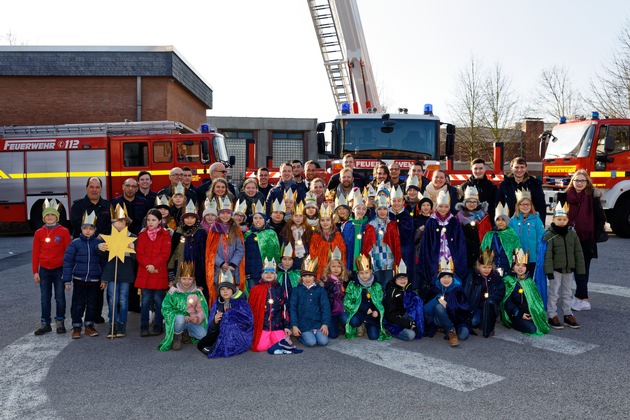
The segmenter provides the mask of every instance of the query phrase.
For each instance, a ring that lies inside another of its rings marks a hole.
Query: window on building
[[[148,150],[148,142],[127,142],[123,144],[123,163],[125,167],[146,167],[149,165]]]
[[[167,163],[172,162],[172,143],[169,141],[157,141],[153,143],[153,159],[155,163]]]
[[[226,138],[234,138],[245,139],[254,138],[254,134],[253,131],[227,130],[229,131],[222,131],[223,136]]]
[[[274,167],[278,167],[281,163],[297,159],[302,160],[304,156],[303,150],[304,144],[304,132],[282,132],[276,131],[272,133],[272,140],[273,162]]]

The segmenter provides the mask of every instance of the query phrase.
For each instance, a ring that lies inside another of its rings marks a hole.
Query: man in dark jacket
[[[133,178],[128,178],[123,183],[123,194],[120,196],[113,199],[111,204],[114,208],[118,203],[125,208],[128,216],[132,220],[128,228],[129,232],[138,235],[142,227],[143,220],[150,208],[148,201],[137,194],[138,188],[138,182]]]
[[[296,203],[303,201],[305,197],[305,191],[293,178],[293,170],[291,162],[285,162],[280,167],[281,178],[278,182],[269,192],[266,202],[266,207],[267,215],[271,217],[272,209],[272,205],[275,200],[282,202],[284,198],[284,193],[290,188],[297,193]]]
[[[517,157],[512,160],[510,164],[512,172],[506,176],[503,182],[499,185],[495,201],[496,205],[500,202],[507,204],[511,215],[514,215],[516,204],[516,189],[529,189],[534,207],[538,213],[544,225],[546,221],[547,211],[545,197],[542,187],[542,182],[536,178],[529,175],[527,171],[527,163],[523,157]]]
[[[111,226],[110,203],[101,197],[102,187],[102,181],[97,177],[90,177],[86,184],[86,194],[84,198],[76,200],[72,203],[70,215],[73,238],[78,238],[81,232],[81,227],[83,216],[85,212],[94,212],[97,218],[96,223],[96,235],[103,234],[111,234]]]
[[[172,197],[174,189],[180,181],[184,185],[184,172],[182,168],[178,167],[173,167],[169,174],[170,184],[157,192],[158,196],[164,195],[169,198]],[[194,190],[186,188],[185,193],[187,201],[192,201],[197,204],[197,195]]]

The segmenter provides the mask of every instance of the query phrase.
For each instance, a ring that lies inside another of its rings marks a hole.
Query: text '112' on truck
[[[585,169],[592,179],[594,186],[602,192],[601,201],[613,232],[620,237],[630,237],[630,119],[600,119],[597,112],[593,112],[590,119],[580,117],[568,122],[564,118],[550,131],[545,131],[541,136],[541,155],[543,155],[543,188],[548,199],[552,199],[555,194],[567,188],[572,175],[579,169]]]

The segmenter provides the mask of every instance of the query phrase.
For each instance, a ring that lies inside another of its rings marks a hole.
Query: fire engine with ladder
[[[580,117],[568,122],[564,118],[550,131],[545,131],[541,136],[541,156],[543,156],[543,187],[548,200],[553,201],[556,194],[568,187],[571,176],[579,169],[585,169],[592,179],[594,186],[603,192],[601,201],[613,232],[620,237],[630,237],[630,119],[600,119],[598,112],[593,112],[591,118]]]
[[[201,180],[210,164],[219,161],[227,165],[234,159],[228,158],[223,136],[210,130],[204,123],[199,134],[180,122],[164,121],[148,122],[98,123],[39,126],[16,126],[0,127],[0,230],[11,232],[26,229],[34,229],[41,225],[43,199],[55,198],[61,205],[60,212],[62,221],[67,221],[72,202],[85,196],[87,179],[92,176],[99,177],[103,183],[103,195],[108,199],[121,195],[123,181],[129,177],[136,177],[141,170],[149,171],[153,178],[152,189],[157,190],[169,184],[169,170],[176,166],[189,166],[193,171],[193,181]]]

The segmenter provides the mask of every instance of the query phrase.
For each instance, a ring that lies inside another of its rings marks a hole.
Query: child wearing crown
[[[547,313],[549,325],[555,329],[562,329],[564,325],[559,322],[557,310],[559,301],[564,315],[563,324],[571,328],[576,329],[580,327],[576,320],[571,308],[572,299],[575,288],[575,274],[582,275],[586,273],[583,253],[579,238],[574,228],[568,225],[568,205],[558,202],[554,212],[552,223],[545,233],[542,240],[547,244],[544,259],[544,271],[548,279]]]
[[[344,308],[348,316],[348,321],[345,328],[345,338],[351,339],[357,336],[363,336],[366,330],[369,339],[381,341],[391,339],[383,326],[383,316],[384,312],[383,301],[383,289],[375,280],[370,260],[368,256],[361,254],[357,259],[355,263],[357,267],[357,275],[355,279],[350,281],[345,291]]]
[[[212,223],[216,220],[218,216],[217,207],[217,201],[206,198],[204,205],[204,210],[202,214],[202,219],[200,225],[204,230],[204,231],[208,232]]]
[[[206,334],[208,311],[208,304],[200,289],[195,285],[195,262],[182,262],[179,265],[178,271],[180,275],[176,284],[171,286],[162,303],[161,308],[165,326],[165,337],[158,346],[159,351],[167,351],[171,349],[177,351],[181,350],[183,341],[183,332],[187,332],[189,336],[196,340],[203,338]]]
[[[405,211],[405,204],[403,190],[398,186],[393,186],[390,199],[389,218],[398,225],[399,238],[401,251],[401,257],[405,262],[411,279],[415,278],[415,271],[414,243],[413,243],[415,231],[413,218],[410,212]],[[389,278],[384,281],[388,282]]]
[[[331,311],[331,320],[328,328],[329,332],[328,337],[335,340],[339,335],[339,325],[345,326],[347,322],[348,316],[344,309],[344,304],[345,290],[348,280],[349,273],[342,261],[342,256],[339,249],[335,247],[327,266],[324,270],[322,276],[323,284],[328,296],[329,304]]]
[[[468,186],[464,191],[464,198],[462,202],[456,204],[455,208],[458,210],[456,217],[462,225],[467,247],[467,265],[470,272],[474,271],[475,266],[479,258],[481,242],[488,231],[492,228],[487,211],[488,209],[488,203],[484,202],[479,202],[479,195],[475,186]]]
[[[290,323],[293,335],[304,345],[308,347],[312,347],[316,345],[325,346],[328,344],[329,326],[331,323],[331,310],[327,294],[321,282],[316,280],[315,273],[317,266],[317,259],[311,260],[308,256],[304,261],[300,273],[301,275],[300,284],[294,289],[290,299]]]
[[[441,259],[439,273],[433,282],[427,302],[424,307],[426,324],[428,336],[433,336],[438,328],[443,328],[446,340],[447,339],[451,347],[459,346],[459,340],[466,340],[469,336],[470,310],[470,305],[462,288],[461,283],[453,269],[453,260],[449,260]]]
[[[500,203],[496,206],[495,215],[495,226],[491,231],[487,232],[483,238],[481,245],[481,251],[489,249],[494,253],[494,263],[497,270],[502,276],[509,272],[511,267],[511,259],[515,249],[520,248],[520,241],[516,233],[509,225],[510,221],[508,206]]]
[[[356,268],[354,264],[355,259],[360,255],[362,248],[363,240],[366,226],[368,222],[366,199],[361,193],[360,188],[354,187],[350,195],[350,204],[352,208],[352,214],[349,219],[349,223],[345,225],[345,229],[342,233],[346,247],[347,254],[346,263],[347,273],[356,272]]]
[[[502,323],[508,328],[513,328],[528,335],[544,335],[550,331],[549,325],[545,320],[545,312],[544,305],[537,288],[532,278],[528,276],[527,270],[528,256],[523,250],[516,248],[514,254],[512,272],[503,277],[505,288],[505,294],[500,307]]]
[[[64,252],[72,240],[68,229],[59,224],[58,202],[54,199],[50,201],[46,198],[42,214],[42,218],[45,224],[35,232],[33,240],[32,255],[32,266],[34,282],[40,285],[41,319],[41,326],[33,334],[41,335],[52,331],[51,324],[51,305],[52,291],[54,290],[56,306],[56,333],[61,334],[67,332],[64,324],[66,308],[65,290],[70,291],[70,283],[64,283],[62,277]]]
[[[542,240],[545,230],[544,226],[537,211],[533,205],[531,194],[528,189],[516,189],[516,205],[515,212],[508,225],[517,233],[523,251],[529,254],[528,271],[533,276],[537,260],[537,250]]]
[[[265,259],[270,260],[278,260],[280,255],[280,246],[278,237],[276,233],[267,223],[267,216],[262,202],[256,202],[252,216],[252,223],[249,230],[244,234],[245,262],[246,290],[248,292],[260,281],[263,271],[263,262]]]
[[[206,336],[197,343],[197,348],[209,358],[230,357],[246,352],[252,346],[253,334],[253,316],[250,306],[244,298],[244,294],[236,288],[231,272],[221,273],[218,287],[218,296],[210,311],[208,327]]]
[[[324,202],[320,209],[320,218],[319,223],[315,230],[311,239],[311,243],[309,249],[309,254],[312,260],[317,259],[319,263],[316,274],[316,278],[321,278],[324,268],[328,263],[330,255],[335,248],[339,248],[341,252],[344,265],[346,260],[346,247],[342,236],[333,222],[333,203],[329,202]]]
[[[185,209],[187,198],[186,200],[185,189],[182,183],[180,182],[174,187],[173,194],[170,199],[170,213],[172,217],[167,226],[174,231],[178,228],[177,227],[181,220],[181,216]]]
[[[279,239],[281,243],[290,244],[294,253],[293,257],[295,258],[295,268],[299,270],[301,266],[303,259],[308,255],[311,238],[312,238],[313,230],[308,224],[304,216],[305,211],[304,202],[299,202],[294,204],[294,207],[290,218],[282,229]]]
[[[277,268],[277,277],[278,281],[283,288],[286,296],[290,299],[293,290],[298,286],[300,279],[300,271],[299,267],[302,266],[295,263],[299,260],[294,257],[294,252],[291,243],[289,242],[282,247],[280,264]]]
[[[304,210],[305,220],[308,225],[314,230],[319,222],[319,208],[318,199],[314,192],[310,191],[306,193],[304,204]]]
[[[160,196],[156,196],[155,203],[155,207],[161,214],[161,218],[160,222],[162,227],[168,231],[171,236],[172,236],[176,227],[176,223],[174,222],[171,214],[171,210],[168,197],[165,195]],[[144,226],[146,227],[146,218],[145,216]],[[175,226],[172,229],[171,226]]]
[[[282,229],[286,226],[287,222],[285,219],[286,209],[285,201],[280,201],[276,200],[271,203],[272,207],[269,217],[270,217],[268,224],[269,224],[270,228],[274,230],[278,236],[280,236]]]
[[[388,283],[384,301],[384,324],[388,331],[395,337],[404,341],[408,341],[422,338],[424,331],[424,314],[423,303],[419,296],[411,289],[411,283],[409,282],[405,264],[402,259],[400,264],[397,268],[396,273],[392,280]]]
[[[198,213],[194,203],[191,200],[186,206],[179,225],[172,236],[171,249],[171,255],[168,263],[169,277],[169,284],[174,284],[176,279],[181,277],[180,270],[182,266],[181,262],[194,262],[196,271],[194,276],[197,286],[202,290],[206,287],[205,270],[205,250],[207,238],[207,234],[205,230],[201,228]]]
[[[287,298],[282,287],[277,280],[276,271],[276,264],[274,260],[264,260],[262,280],[250,290],[249,298],[249,302],[254,318],[254,333],[251,350],[257,352],[268,350],[277,343],[288,338],[291,333],[289,321],[289,316],[287,308]]]
[[[241,230],[244,233],[248,231],[247,219],[246,210],[247,202],[243,201],[237,200],[234,207],[234,211],[233,218],[236,224]]]
[[[494,258],[493,252],[489,250],[485,250],[478,258],[474,271],[468,275],[464,282],[464,292],[469,302],[471,313],[471,327],[474,329],[481,328],[483,336],[487,338],[493,335],[497,317],[499,316],[499,306],[505,295],[505,287],[501,276],[495,271],[493,262]]]

